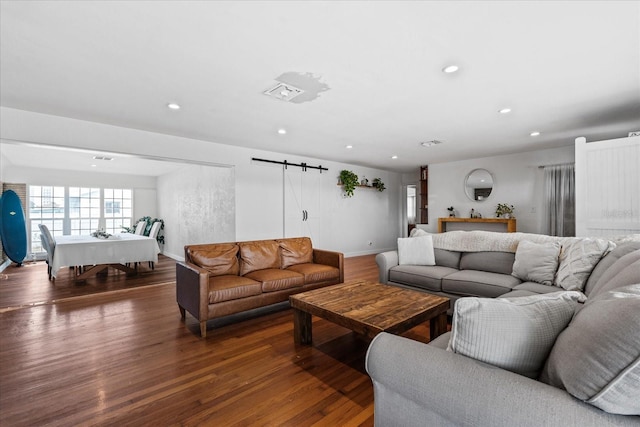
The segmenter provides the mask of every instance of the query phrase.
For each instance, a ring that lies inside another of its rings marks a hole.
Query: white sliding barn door
[[[613,236],[636,233],[640,233],[640,136],[587,143],[585,138],[577,138],[575,144],[576,213],[576,236],[582,237],[595,236]]]
[[[319,171],[312,169],[304,171],[300,168],[294,167],[290,167],[284,170],[284,237],[310,237],[314,247],[320,247],[320,175]]]

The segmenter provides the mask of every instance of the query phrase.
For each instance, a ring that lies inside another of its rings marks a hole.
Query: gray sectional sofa
[[[619,241],[606,251],[584,278],[584,288],[578,291],[569,291],[557,286],[510,279],[507,267],[488,266],[490,260],[497,259],[499,265],[509,259],[509,252],[496,255],[478,253],[486,262],[479,262],[476,256],[462,263],[467,251],[461,251],[459,264],[443,265],[451,254],[435,250],[440,265],[429,268],[400,268],[392,252],[379,256],[377,265],[385,267],[387,283],[399,284],[457,298],[457,307],[479,306],[474,315],[486,322],[467,325],[466,336],[456,329],[466,325],[458,319],[464,316],[457,313],[453,315],[453,330],[426,344],[385,333],[379,334],[370,345],[366,360],[366,368],[373,381],[375,401],[375,425],[387,426],[640,426],[640,243],[635,235]],[[500,358],[525,357],[537,352],[540,358],[536,372],[526,375],[500,363],[488,362],[482,357],[496,347],[507,349]],[[532,318],[523,323],[511,322],[511,314],[495,318],[499,310],[483,310],[491,305],[527,310],[544,299],[562,301],[563,307],[544,308],[543,315],[524,314]],[[556,322],[556,331],[547,340],[548,348],[527,345],[541,338],[541,331],[528,325],[547,325]],[[456,350],[461,336],[469,340],[479,356]],[[447,237],[434,237],[434,246],[448,247]],[[498,298],[463,298],[463,292],[468,295],[479,294]],[[557,313],[563,311],[565,319],[557,323]],[[487,331],[487,325],[498,325],[498,331]],[[507,238],[519,242],[526,235]],[[460,248],[469,246],[456,240]],[[541,237],[538,241],[554,242]],[[576,273],[580,266],[572,267]]]
[[[451,298],[451,314],[456,300],[461,297],[470,296],[495,298],[499,296],[514,297],[555,292],[563,288],[520,278],[512,275],[519,243],[524,241],[542,244],[558,243],[561,248],[570,243],[580,243],[586,239],[576,238],[564,238],[525,233],[506,233],[479,231],[454,231],[432,235],[435,258],[435,265],[424,265],[400,264],[399,254],[397,250],[376,254],[380,283],[389,284],[423,291]],[[592,265],[583,266],[582,276],[591,279],[584,281],[582,290],[592,286],[601,269],[597,269],[599,258],[592,261]],[[640,236],[632,235],[617,239],[605,252],[617,245],[628,243],[639,244]],[[417,237],[427,234],[418,232]],[[598,273],[592,276],[591,271]]]

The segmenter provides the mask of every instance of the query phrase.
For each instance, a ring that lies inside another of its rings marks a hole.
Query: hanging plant
[[[352,197],[354,193],[355,187],[359,184],[357,175],[351,171],[347,170],[341,170],[339,177],[341,184],[342,182],[343,189],[347,197]]]
[[[372,183],[372,186],[376,188],[381,192],[385,190],[386,188],[383,182],[380,178],[375,178]]]

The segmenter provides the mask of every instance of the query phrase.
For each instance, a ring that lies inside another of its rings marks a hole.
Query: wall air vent
[[[104,156],[98,155],[94,156],[93,155],[93,159],[98,160],[110,161],[114,159],[111,157]]]
[[[282,83],[278,83],[276,86],[269,89],[263,92],[265,95],[284,101],[290,101],[305,91],[291,85]]]
[[[441,142],[443,141],[436,140],[432,140],[430,141],[422,142],[419,144],[423,147],[429,147],[443,143]]]

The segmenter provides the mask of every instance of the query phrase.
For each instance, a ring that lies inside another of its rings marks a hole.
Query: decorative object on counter
[[[454,217],[456,216],[454,207],[452,206],[450,207],[447,208],[447,209],[449,212],[449,217]]]
[[[101,239],[107,239],[111,237],[112,235],[106,232],[102,229],[99,229],[90,234],[93,238],[94,237]]]
[[[354,172],[347,170],[341,170],[339,177],[339,182],[343,187],[346,197],[352,197],[354,193],[355,187],[359,184],[358,177]]]
[[[365,177],[364,176],[360,183],[361,186],[369,186],[369,180]]]
[[[158,230],[158,234],[156,235],[156,239],[159,244],[165,244],[164,235],[159,235],[159,231],[164,229],[164,220],[157,218],[152,218],[149,216],[145,216],[132,223],[137,225],[140,221],[144,221],[146,224],[143,234],[145,236],[150,236],[151,231],[153,226],[155,222],[160,222],[160,230]],[[135,233],[135,225],[132,227],[128,227],[122,226],[124,232],[131,233]]]
[[[496,218],[505,218],[507,219],[513,217],[514,206],[512,205],[499,203],[496,208],[495,214],[496,213]]]
[[[381,192],[385,190],[386,188],[383,182],[380,178],[375,178],[372,183],[372,185],[375,189],[376,188]]]

